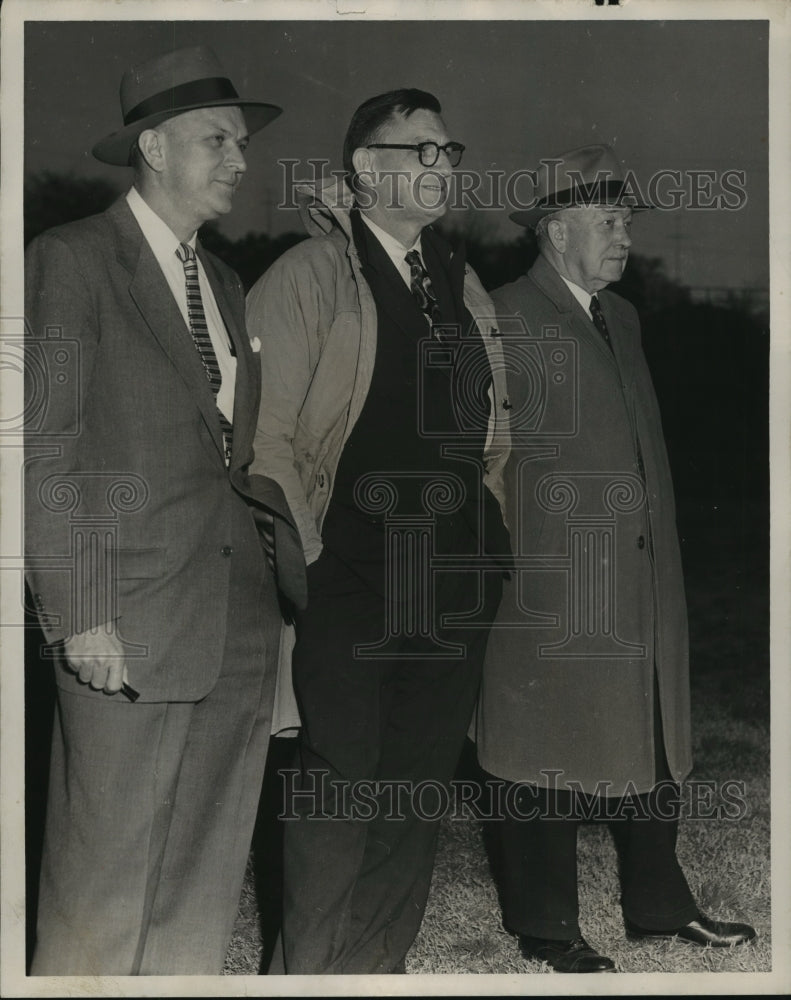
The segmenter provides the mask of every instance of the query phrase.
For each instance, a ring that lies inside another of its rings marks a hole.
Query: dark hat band
[[[558,208],[574,206],[589,206],[618,200],[624,192],[625,186],[623,180],[608,180],[589,184],[575,185],[571,188],[560,191],[539,201],[536,207],[543,208]]]
[[[191,81],[161,92],[141,102],[130,110],[124,118],[124,125],[128,126],[147,117],[180,108],[187,108],[215,103],[226,100],[230,102],[238,99],[238,94],[229,79],[224,77],[215,77]]]

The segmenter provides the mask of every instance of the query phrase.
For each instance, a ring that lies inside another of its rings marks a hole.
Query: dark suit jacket
[[[376,358],[369,391],[361,413],[344,446],[337,471],[333,494],[322,530],[323,544],[361,575],[378,593],[384,594],[386,551],[384,536],[385,514],[362,510],[354,487],[361,475],[377,471],[391,479],[398,496],[392,515],[425,515],[423,490],[442,473],[460,480],[465,501],[460,508],[435,517],[435,543],[438,552],[475,552],[499,541],[501,551],[509,552],[497,501],[483,485],[483,447],[488,421],[488,380],[483,387],[483,398],[474,414],[457,392],[457,369],[489,373],[486,351],[473,319],[463,303],[464,253],[451,257],[450,247],[428,227],[422,233],[422,250],[449,339],[444,366],[424,364],[424,348],[432,344],[426,319],[391,259],[359,215],[351,211],[351,227],[363,274],[377,307]],[[476,432],[459,441],[459,431],[472,429],[461,423],[460,410],[465,421],[477,416]],[[448,444],[455,446],[452,456],[444,454]]]
[[[48,231],[31,243],[26,256],[26,316],[28,327],[26,378],[26,546],[29,585],[47,638],[53,642],[114,616],[128,650],[141,700],[194,700],[212,688],[221,662],[225,636],[232,534],[248,536],[250,545],[260,545],[250,505],[275,511],[279,542],[291,531],[293,544],[299,546],[282,493],[275,483],[259,475],[252,484],[247,474],[260,393],[260,371],[244,327],[244,292],[237,276],[213,256],[197,248],[237,355],[232,462],[226,468],[215,401],[189,332],[164,277],[124,198],[102,214]],[[304,602],[304,566],[286,541],[280,583],[290,600]]]

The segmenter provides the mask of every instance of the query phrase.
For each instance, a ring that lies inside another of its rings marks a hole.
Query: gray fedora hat
[[[218,106],[236,106],[243,110],[249,135],[265,126],[281,113],[281,107],[240,97],[211,48],[204,46],[193,46],[175,50],[129,69],[122,78],[119,92],[124,126],[100,141],[93,147],[93,155],[102,162],[122,166],[129,165],[131,151],[140,133],[188,110]]]
[[[608,205],[629,207],[636,211],[650,209],[654,206],[637,200],[626,181],[623,168],[611,146],[596,144],[577,148],[542,161],[536,173],[535,203],[531,208],[511,213],[508,217],[517,224],[533,228],[541,217],[574,206]]]

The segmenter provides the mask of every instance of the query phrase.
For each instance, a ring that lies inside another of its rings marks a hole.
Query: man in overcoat
[[[623,912],[628,934],[636,938],[676,936],[696,944],[731,945],[754,937],[752,927],[713,920],[699,912],[675,855],[680,783],[691,770],[687,618],[672,485],[657,403],[641,346],[639,321],[634,306],[605,288],[621,277],[629,255],[632,212],[649,206],[631,203],[620,163],[611,148],[594,144],[543,162],[537,174],[536,207],[510,216],[517,223],[535,228],[540,255],[528,274],[492,293],[504,342],[512,420],[512,449],[505,473],[506,518],[519,569],[508,582],[487,650],[476,732],[480,763],[487,772],[510,783],[502,825],[504,923],[518,935],[523,953],[567,972],[601,972],[614,966],[584,941],[578,922],[576,846],[577,828],[584,818],[609,819],[620,855]]]
[[[267,752],[281,616],[273,564],[284,600],[304,604],[304,564],[296,532],[280,488],[266,478],[248,476],[260,389],[259,363],[245,329],[243,288],[236,274],[200,247],[195,233],[203,223],[228,212],[244,170],[248,135],[280,114],[275,106],[240,98],[211,49],[199,46],[169,52],[128,70],[120,84],[124,126],[95,145],[94,156],[110,164],[133,167],[134,185],[104,213],[46,232],[30,245],[26,259],[27,378],[26,497],[27,578],[56,674],[57,698],[33,975],[215,974],[221,971],[238,906]]]
[[[507,450],[507,407],[502,390],[502,362],[491,302],[459,250],[455,252],[430,225],[446,212],[451,174],[465,147],[450,139],[435,96],[413,88],[372,97],[357,109],[347,131],[343,153],[348,182],[331,181],[308,192],[303,206],[311,237],[279,258],[248,295],[248,327],[262,342],[263,393],[254,460],[280,481],[299,527],[308,564],[308,610],[297,617],[292,676],[302,723],[295,794],[286,805],[284,947],[287,973],[388,973],[404,970],[404,958],[420,926],[430,884],[437,833],[437,796],[453,775],[477,694],[486,636],[500,596],[501,576],[496,557],[509,552],[496,495]]]

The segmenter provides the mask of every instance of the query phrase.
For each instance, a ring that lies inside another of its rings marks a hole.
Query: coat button
[[[225,545],[221,550],[223,556],[228,557],[232,555],[233,549],[231,546]]]
[[[643,549],[645,546],[645,538],[643,535],[639,535],[637,542],[637,545],[639,549]]]

